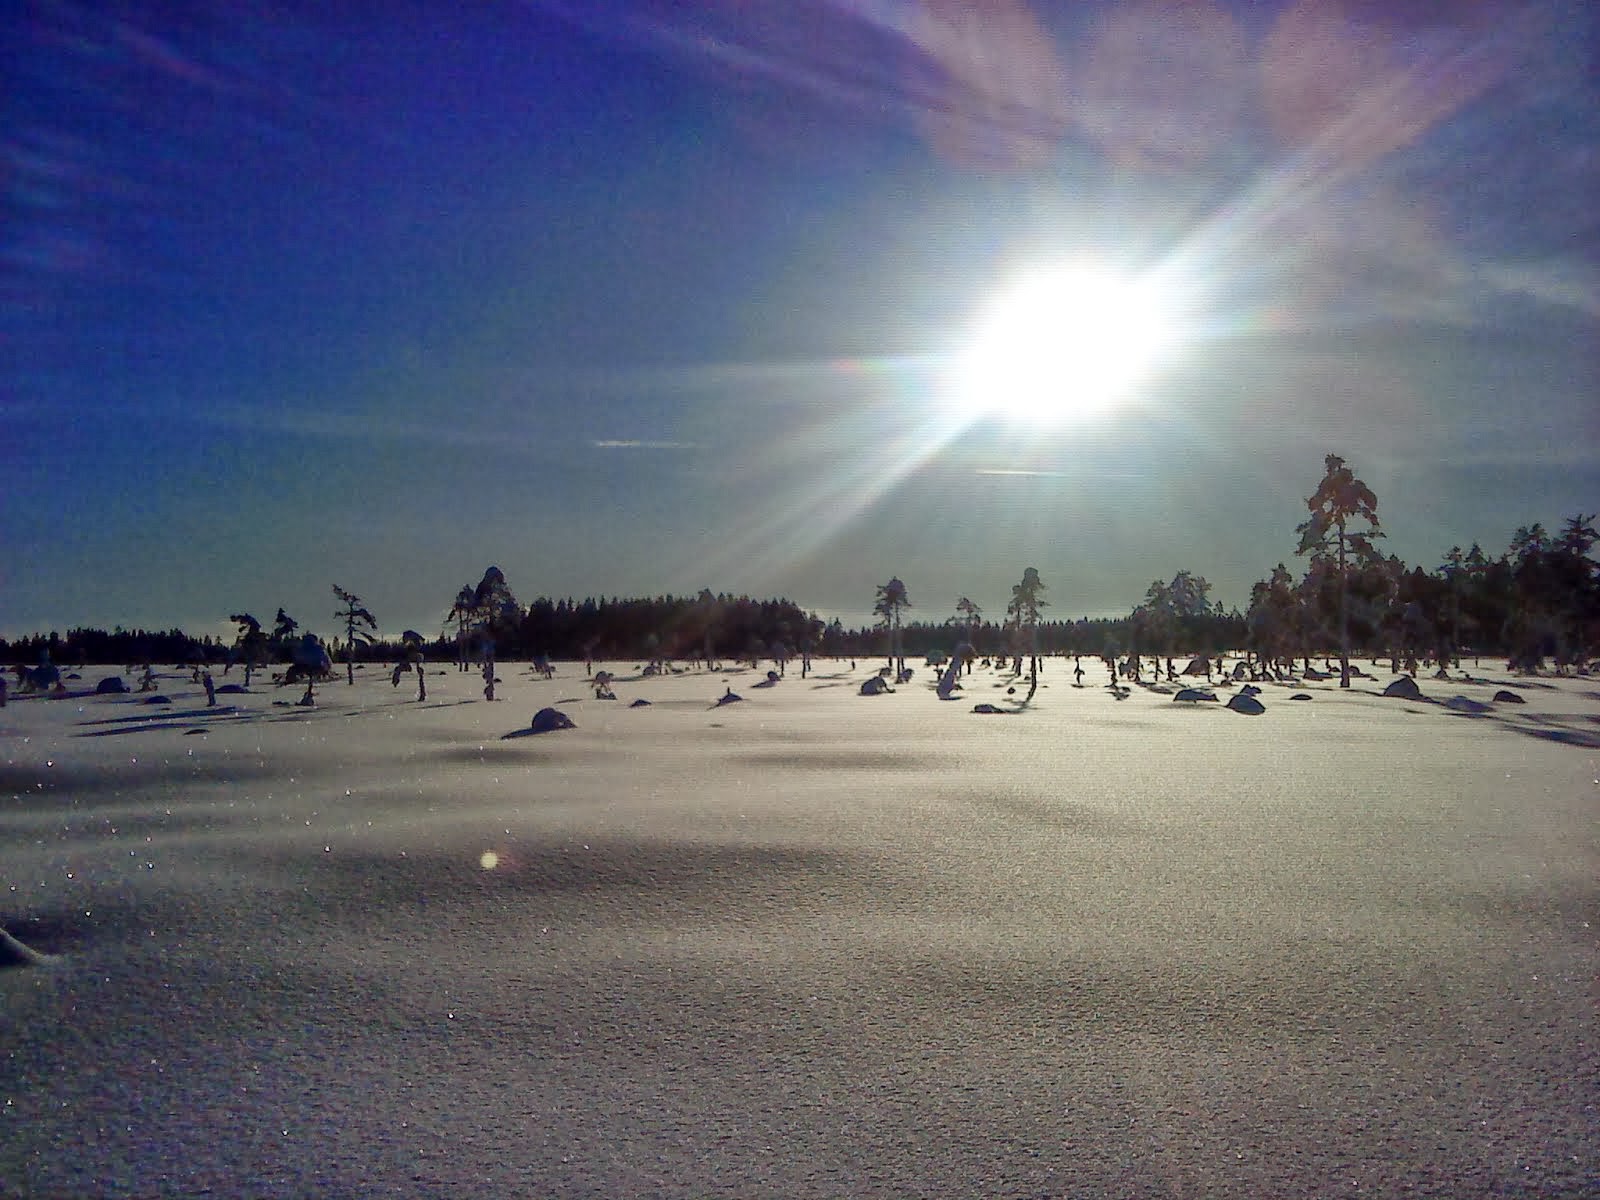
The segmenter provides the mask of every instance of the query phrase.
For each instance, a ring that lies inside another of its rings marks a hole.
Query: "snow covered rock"
[[[1401,676],[1388,685],[1384,690],[1383,695],[1387,697],[1394,697],[1412,700],[1420,700],[1425,699],[1415,680],[1409,676]]]
[[[538,711],[534,716],[531,723],[531,732],[540,733],[575,728],[574,723],[568,715],[558,709],[547,707]]]

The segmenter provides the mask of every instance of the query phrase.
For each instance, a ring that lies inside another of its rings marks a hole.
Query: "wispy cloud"
[[[630,439],[601,439],[590,442],[592,447],[598,449],[635,449],[658,450],[685,450],[695,448],[696,443],[674,441]]]
[[[509,443],[505,430],[477,430],[454,427],[444,422],[401,421],[359,412],[342,413],[301,408],[246,408],[242,406],[214,406],[210,408],[187,410],[183,416],[194,423],[250,432],[277,432],[306,437],[369,442],[377,440],[500,449]]]
[[[1503,291],[1524,295],[1542,303],[1572,309],[1591,317],[1600,316],[1600,289],[1591,272],[1576,264],[1554,260],[1542,263],[1494,264],[1485,268],[1484,277],[1487,282]]]
[[[1067,478],[1069,472],[1048,470],[996,468],[978,468],[973,473],[980,476]]]
[[[1484,471],[1524,468],[1545,471],[1564,469],[1594,470],[1600,467],[1600,449],[1591,449],[1584,445],[1569,443],[1546,447],[1474,450],[1444,454],[1432,462],[1432,466],[1442,469]]]
[[[513,368],[505,373],[512,386],[537,394],[577,395],[635,400],[645,397],[732,397],[743,403],[837,403],[841,395],[853,396],[924,375],[939,365],[936,356],[903,354],[860,358],[802,359],[754,362],[727,361],[668,366]]]

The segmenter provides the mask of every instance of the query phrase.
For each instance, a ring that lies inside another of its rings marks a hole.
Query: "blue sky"
[[[1453,543],[1502,550],[1516,526],[1600,508],[1595,17],[1583,3],[1084,4],[913,0],[486,3],[30,4],[1,31],[0,416],[0,634],[112,624],[218,630],[240,608],[331,632],[334,582],[360,594],[387,630],[436,627],[458,589],[497,563],[519,597],[720,592],[780,595],[852,623],[866,620],[877,583],[902,576],[920,616],[940,620],[964,594],[997,615],[1025,566],[1038,566],[1059,617],[1126,611],[1154,578],[1195,570],[1230,604],[1291,551],[1325,453],[1340,452],[1375,490],[1393,553],[1431,568]],[[952,410],[946,381],[983,305],[1008,274],[1040,263],[1093,261],[1161,282],[1184,334],[1122,406],[1082,421],[1034,428]]]

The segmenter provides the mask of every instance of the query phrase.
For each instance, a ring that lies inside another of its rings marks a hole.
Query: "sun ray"
[[[842,399],[842,404],[831,405],[808,426],[797,428],[751,465],[751,479],[768,481],[765,492],[720,538],[710,557],[693,564],[702,577],[745,579],[757,588],[826,546],[964,431],[965,422],[924,402],[937,366],[934,359],[916,356],[882,356],[812,364],[819,393]],[[675,587],[699,586],[691,579],[674,580]]]

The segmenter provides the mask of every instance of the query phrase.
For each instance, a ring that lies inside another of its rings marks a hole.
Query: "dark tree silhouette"
[[[314,687],[319,678],[331,678],[332,664],[331,657],[316,635],[307,633],[291,648],[291,667],[283,676],[283,682],[288,683],[303,678],[306,683],[306,692],[298,704],[305,707],[314,706]]]
[[[1516,530],[1507,558],[1511,589],[1504,625],[1504,637],[1510,645],[1514,666],[1536,670],[1547,656],[1554,656],[1559,670],[1581,662],[1600,638],[1600,565],[1588,556],[1599,537],[1592,524],[1595,516],[1579,513],[1568,519],[1559,537],[1550,537],[1539,523]]]
[[[456,659],[458,671],[467,671],[467,650],[469,633],[475,616],[475,589],[470,585],[464,585],[459,591],[445,619],[447,625],[453,621],[456,625]]]
[[[519,624],[521,614],[518,603],[508,584],[502,571],[496,566],[490,566],[474,590],[473,608],[479,634],[484,641],[486,651]]]
[[[966,630],[965,643],[972,649],[966,656],[965,671],[970,674],[973,659],[976,647],[976,630],[983,610],[967,596],[961,596],[956,603],[955,610],[958,618],[964,622]]]
[[[1439,571],[1446,582],[1449,601],[1447,616],[1450,632],[1448,651],[1449,656],[1459,658],[1462,644],[1461,634],[1463,581],[1468,572],[1466,556],[1459,545],[1454,545],[1445,555]],[[1439,676],[1447,676],[1449,661],[1442,651],[1439,655]]]
[[[238,624],[239,628],[235,643],[235,652],[245,668],[244,687],[249,688],[253,668],[262,660],[267,646],[267,639],[258,620],[248,613],[230,614],[230,620]]]
[[[1176,651],[1192,652],[1210,649],[1210,643],[1215,640],[1211,610],[1207,600],[1212,585],[1204,578],[1186,569],[1177,573],[1169,583],[1158,580],[1152,582],[1140,610],[1143,614],[1141,626],[1149,640],[1150,651],[1171,655]]]
[[[889,637],[889,662],[897,680],[903,676],[905,669],[901,632],[903,610],[911,606],[905,584],[897,577],[892,577],[888,582],[878,587],[873,612],[883,618]]]
[[[822,640],[826,626],[823,620],[814,613],[807,615],[799,645],[802,666],[801,671],[802,679],[807,677],[811,669],[813,655],[817,652]]]
[[[1205,638],[1204,627],[1211,614],[1208,598],[1212,585],[1202,576],[1188,570],[1181,570],[1173,578],[1167,588],[1181,649],[1189,653],[1202,648],[1201,643]]]
[[[344,622],[347,636],[347,681],[353,686],[353,665],[357,644],[368,645],[372,640],[370,633],[377,631],[375,617],[362,604],[360,598],[334,584],[333,590],[344,607],[333,615]]]
[[[1030,685],[1025,701],[1031,701],[1037,690],[1039,669],[1038,632],[1042,609],[1048,606],[1042,597],[1046,589],[1035,567],[1027,567],[1021,581],[1012,587],[1012,598],[1006,613],[1016,621],[1018,629],[1027,631],[1030,657]]]
[[[423,647],[424,639],[420,633],[408,629],[401,634],[403,661],[413,669],[418,679],[418,702],[426,701],[426,686],[425,681],[426,671]],[[396,667],[396,681],[398,681],[399,668]]]
[[[1600,538],[1594,524],[1598,514],[1584,514],[1580,512],[1566,520],[1556,544],[1563,587],[1563,603],[1566,610],[1566,627],[1571,661],[1578,661],[1593,653],[1600,642],[1600,565],[1589,556]]]
[[[1297,528],[1301,536],[1296,553],[1326,556],[1331,548],[1336,557],[1338,606],[1338,637],[1341,667],[1340,687],[1350,687],[1347,560],[1353,552],[1365,558],[1375,555],[1371,539],[1383,536],[1377,517],[1377,501],[1371,490],[1356,477],[1340,456],[1329,454],[1325,459],[1326,473],[1315,493],[1306,501],[1311,517]],[[1352,521],[1363,522],[1367,527],[1362,531],[1349,529]]]
[[[700,640],[700,653],[708,670],[715,664],[715,640],[718,629],[722,605],[718,598],[707,588],[702,588],[695,603],[693,621],[698,631]]]
[[[1549,547],[1550,539],[1542,524],[1537,522],[1530,526],[1518,527],[1513,536],[1509,550],[1510,558],[1519,565],[1545,552]]]
[[[1556,544],[1562,553],[1580,559],[1587,556],[1600,538],[1593,523],[1600,514],[1584,514],[1580,512],[1566,520]]]
[[[289,643],[294,640],[299,627],[298,622],[287,615],[281,606],[277,611],[271,641],[275,654],[281,659],[289,650]]]

